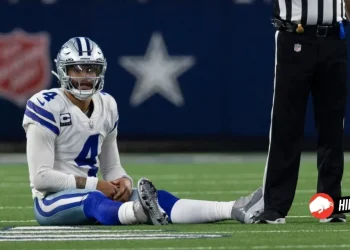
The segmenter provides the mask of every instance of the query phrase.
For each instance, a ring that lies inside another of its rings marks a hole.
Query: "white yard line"
[[[289,245],[271,246],[273,245],[267,246],[254,246],[250,249],[299,249],[322,248],[350,248],[350,245],[348,244],[344,244],[340,245]]]
[[[186,234],[204,234],[208,235],[213,234],[233,234],[256,233],[260,234],[271,233],[307,233],[330,232],[350,232],[350,229],[314,229],[306,230],[302,229],[288,230],[242,230],[220,231],[197,231],[181,232],[177,232],[161,230],[144,230],[140,229],[134,230],[102,230],[80,227],[58,227],[54,226],[50,227],[40,226],[29,226],[27,227],[15,227],[6,231],[0,231],[0,234],[2,234],[10,231],[19,233],[26,232],[30,229],[33,234],[34,232],[33,236],[37,237],[36,232],[40,232],[46,237],[50,236],[55,237],[67,237],[65,236],[55,235],[56,230],[62,230],[72,232],[72,233],[77,230],[86,233],[86,232],[101,233],[109,231],[116,233],[144,232],[154,232],[156,233],[151,235],[157,235],[171,234],[175,234],[179,235]],[[103,236],[103,234],[88,234],[92,236]],[[32,237],[30,235],[23,237]]]
[[[254,249],[252,250],[259,249],[303,249],[332,248],[350,248],[349,244],[328,245],[324,244],[326,245],[280,245],[276,246],[272,245],[267,245],[245,246],[234,246],[220,247],[216,246],[200,247],[166,247],[158,248],[160,247],[144,248],[143,247],[137,248],[120,248],[116,247],[112,248],[86,248],[82,249],[70,248],[56,249],[59,250],[229,250],[250,249]]]
[[[251,193],[253,190],[226,190],[228,191],[216,190],[208,191],[202,190],[204,191],[173,191],[175,192],[169,191],[173,194],[182,198],[181,196],[190,195],[197,195],[201,196],[210,195],[219,195],[223,194],[227,195],[228,194],[237,195],[232,197],[233,200],[239,198],[238,195],[247,195]],[[315,190],[313,189],[299,189],[301,190],[296,190],[296,193],[309,195],[311,199],[312,194],[315,194]],[[27,193],[29,194],[16,194],[16,197],[31,197],[31,194]],[[342,191],[345,193],[350,193],[350,189],[343,189]],[[309,204],[306,202],[302,202],[300,203],[295,203],[298,205]],[[4,196],[13,196],[13,194],[1,194]],[[4,207],[3,209],[8,206],[1,206]],[[210,199],[210,197],[209,197],[205,199]]]
[[[305,215],[297,215],[295,216],[287,216],[287,218],[314,218],[310,215],[311,216]]]
[[[84,234],[57,235],[54,231],[50,233],[44,233],[40,235],[32,234],[21,235],[20,233],[17,235],[9,235],[1,233],[0,235],[0,239],[35,239],[40,238],[69,239],[90,238],[104,238],[113,237],[117,239],[120,237],[156,237],[160,238],[165,236],[166,237],[170,236],[182,238],[192,237],[192,236],[196,238],[202,235],[206,237],[211,238],[221,237],[222,236],[217,234],[195,233],[173,233],[167,232],[157,233],[141,234],[131,233],[127,233],[95,234],[88,233]]]
[[[242,249],[246,249],[248,248],[237,246],[221,247],[213,246],[209,246],[207,247],[166,247],[158,248],[160,247],[144,248],[143,247],[137,248],[117,248],[119,247],[113,248],[94,248],[74,249],[70,248],[68,249],[56,249],[59,250],[229,250],[238,249],[236,250]]]
[[[33,209],[33,206],[2,206],[1,205],[0,210],[8,210],[17,209],[21,210],[24,209]]]
[[[223,237],[222,235],[212,234],[204,234],[182,233],[172,233],[168,232],[160,233],[149,234],[141,233],[143,234],[133,233],[126,233],[96,234],[92,234],[90,233],[80,234],[58,235],[53,232],[50,234],[43,234],[39,235],[33,234],[23,235],[19,233],[18,235],[12,235],[0,234],[0,241],[63,241],[86,241],[115,240],[153,240],[176,239],[186,239],[209,238],[219,238]]]
[[[36,222],[36,220],[0,220],[0,223],[29,223]]]
[[[153,233],[159,232],[163,232],[159,230],[101,230],[95,229],[97,230],[56,230],[51,232],[51,234],[47,234],[47,231],[26,231],[10,231],[12,230],[4,231],[0,231],[0,236],[7,235],[35,235],[38,237],[45,235],[59,234],[63,236],[66,236],[72,234],[79,234],[79,235],[96,233],[97,234],[107,233],[111,233],[115,234],[120,233],[124,235],[126,233],[134,233],[132,234],[139,233],[143,233],[147,232],[150,233],[155,232]]]
[[[121,154],[121,158],[125,164],[209,164],[232,163],[260,163],[266,161],[267,153],[248,153],[244,154],[238,153],[229,154],[205,153],[199,153],[195,154],[191,153],[187,154],[180,154],[176,153],[166,154],[134,154]],[[26,154],[19,154],[0,154],[0,164],[27,164]],[[310,153],[304,152],[301,157],[301,162],[313,163],[316,164],[316,153],[312,152]],[[350,154],[346,152],[344,162],[350,162]]]
[[[190,232],[193,233],[203,233],[208,234],[212,233],[231,234],[243,234],[247,233],[252,234],[258,234],[281,233],[311,233],[330,232],[328,233],[335,232],[350,232],[350,229],[322,229],[312,230],[314,229],[308,230],[296,229],[294,230],[243,230],[231,231],[203,232]]]
[[[31,223],[36,222],[36,220],[0,220],[0,223]],[[312,218],[312,216],[302,215],[300,216],[287,216],[287,218]],[[33,230],[35,229],[31,229],[29,230]],[[59,228],[62,229],[62,227]],[[17,226],[16,228],[18,228]],[[42,228],[41,226],[40,228]]]
[[[206,191],[202,190],[204,191],[185,191],[171,192],[172,194],[179,195],[199,195],[201,194],[206,195],[225,194],[243,194],[247,195],[251,193],[254,190],[243,190],[217,191]],[[315,194],[315,189],[300,189],[295,191],[297,192],[295,193],[306,194]],[[350,193],[350,189],[343,189],[345,190],[341,190],[345,193]]]

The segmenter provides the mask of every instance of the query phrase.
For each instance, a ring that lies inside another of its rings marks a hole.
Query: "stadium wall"
[[[101,0],[11,1],[0,1],[0,104],[1,110],[0,151],[24,151],[25,134],[21,126],[26,100],[39,89],[46,89],[59,86],[50,72],[55,67],[53,60],[62,44],[73,36],[88,36],[102,47],[108,62],[105,87],[104,91],[114,96],[117,101],[120,115],[119,128],[119,144],[122,151],[267,151],[273,92],[274,72],[274,30],[270,22],[273,4],[265,0],[192,0]],[[314,150],[316,143],[311,101],[310,100],[305,127],[305,150]],[[350,151],[350,125],[345,121],[346,149]],[[143,61],[147,67],[142,69],[136,65]],[[154,78],[153,82],[147,82],[150,76]],[[135,88],[138,83],[143,88]],[[349,118],[350,107],[346,112]]]

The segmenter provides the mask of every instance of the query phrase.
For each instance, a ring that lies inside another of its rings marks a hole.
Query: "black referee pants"
[[[270,143],[264,178],[264,191],[265,211],[278,211],[281,215],[286,216],[292,204],[297,186],[306,111],[308,98],[311,92],[313,102],[316,130],[318,134],[317,149],[317,165],[318,171],[317,192],[326,193],[333,197],[341,197],[341,183],[344,165],[343,144],[343,129],[346,103],[347,65],[347,57],[346,40],[335,36],[323,38],[312,36],[300,35],[279,30],[276,34],[276,62],[274,92],[270,133]]]

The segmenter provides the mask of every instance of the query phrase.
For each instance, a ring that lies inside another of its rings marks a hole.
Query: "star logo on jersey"
[[[155,94],[159,94],[177,107],[184,105],[184,99],[181,92],[177,78],[192,67],[195,63],[195,58],[192,56],[169,56],[163,37],[158,31],[152,34],[145,56],[125,56],[120,58],[119,62],[122,67],[135,76],[137,80],[131,95],[130,102],[132,106],[138,106]]]

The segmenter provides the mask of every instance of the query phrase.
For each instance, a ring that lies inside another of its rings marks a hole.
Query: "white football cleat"
[[[248,196],[242,197],[236,200],[233,206],[231,214],[231,218],[236,220],[242,223],[249,224],[255,223],[254,222],[254,218],[258,216],[263,212],[264,208],[264,201],[262,191],[262,187],[261,187]]]

